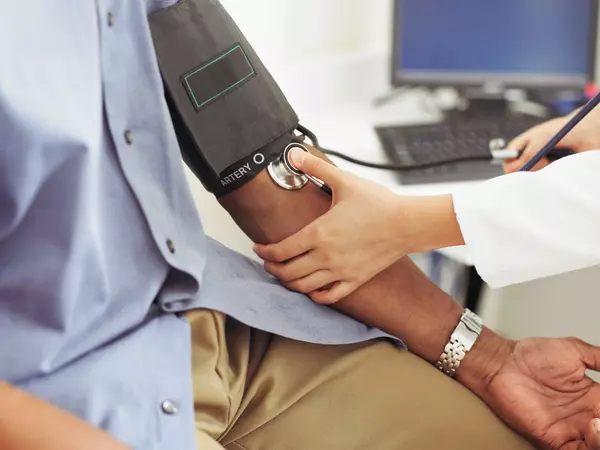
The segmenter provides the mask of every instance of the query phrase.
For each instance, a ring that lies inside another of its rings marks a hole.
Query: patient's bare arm
[[[437,361],[462,312],[462,308],[447,295],[436,287],[408,258],[395,264],[336,305],[337,309],[362,321],[401,338],[414,353],[431,362]],[[264,170],[256,179],[219,200],[246,234],[255,242],[263,244],[277,242],[295,233],[328,210],[331,202],[330,198],[310,183],[300,191],[286,191],[276,186]],[[503,349],[504,341],[487,330],[476,344],[481,348],[487,347],[492,354]],[[473,351],[470,360],[477,360],[477,352]],[[312,151],[324,158],[320,153]]]

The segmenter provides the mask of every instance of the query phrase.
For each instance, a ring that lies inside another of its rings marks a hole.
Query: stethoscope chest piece
[[[291,165],[289,161],[289,154],[293,148],[298,148],[306,152],[309,152],[307,148],[300,144],[294,143],[290,143],[286,148],[280,158],[277,158],[268,165],[267,170],[272,180],[279,186],[287,190],[298,190],[302,188],[307,184],[309,180],[307,176],[300,172]]]

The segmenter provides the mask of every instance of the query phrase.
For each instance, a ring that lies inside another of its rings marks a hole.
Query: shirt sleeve
[[[541,171],[533,173],[515,173],[484,182],[476,188],[457,193],[453,196],[456,215],[462,232],[474,263],[481,277],[492,287],[500,287],[594,266],[600,264],[600,151],[590,151],[559,160]]]
[[[146,6],[148,15],[152,14],[162,9],[170,7],[182,0],[146,0]]]

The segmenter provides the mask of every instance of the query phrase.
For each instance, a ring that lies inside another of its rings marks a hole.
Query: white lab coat
[[[487,181],[475,188],[456,193],[454,197],[455,210],[460,227],[474,263],[481,277],[492,287],[500,287],[594,266],[600,264],[600,150],[574,155],[556,162],[539,172],[511,174]]]

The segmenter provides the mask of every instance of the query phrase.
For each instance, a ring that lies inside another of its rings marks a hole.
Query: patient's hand
[[[575,450],[594,449],[600,442],[594,430],[594,426],[600,405],[600,386],[585,375],[586,369],[600,370],[600,349],[577,339],[568,339],[528,339],[510,344],[511,350],[492,364],[493,373],[489,376],[481,378],[481,384],[478,388],[476,379],[467,380],[466,384],[475,384],[474,390],[501,418],[518,431],[533,438],[545,448],[565,450]]]

